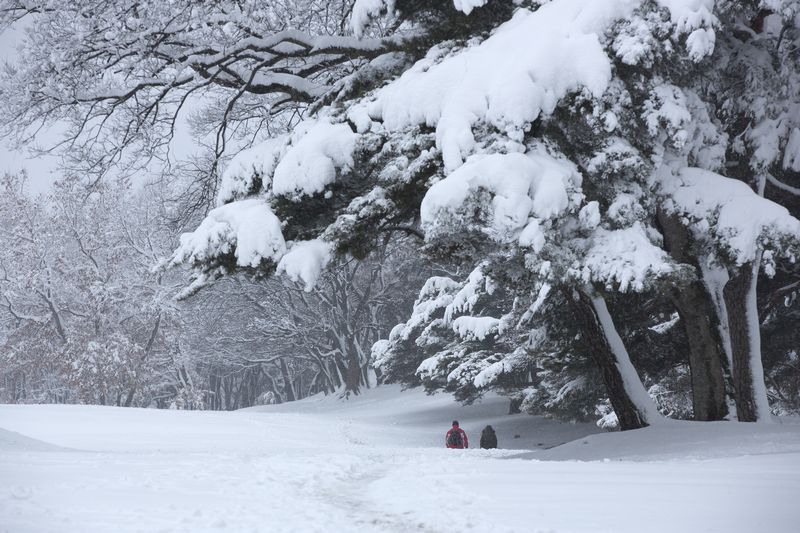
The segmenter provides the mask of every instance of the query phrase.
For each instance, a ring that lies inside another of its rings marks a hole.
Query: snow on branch
[[[251,194],[256,194],[270,185],[272,176],[288,141],[286,136],[278,136],[238,153],[227,165],[221,179],[217,200],[218,205],[223,205],[231,201],[243,198]]]
[[[568,94],[586,89],[594,96],[601,96],[611,80],[611,64],[599,39],[613,22],[631,11],[631,4],[612,0],[581,1],[559,0],[545,4],[535,11],[521,9],[482,43],[443,58],[447,51],[437,47],[394,82],[379,92],[368,113],[392,131],[418,125],[437,126],[437,146],[442,150],[445,165],[450,171],[459,166],[476,147],[472,127],[479,122],[488,124],[519,140],[527,126],[541,114],[550,115],[560,100]],[[461,2],[465,5],[476,2]]]
[[[453,295],[452,300],[445,308],[444,319],[445,323],[451,323],[455,315],[459,313],[467,313],[471,312],[480,295],[486,291],[486,287],[489,281],[483,272],[484,264],[481,264],[471,272],[467,279],[456,293]]]
[[[788,192],[796,196],[800,196],[800,188],[791,186],[786,184],[774,177],[771,173],[767,173],[766,176],[768,183],[783,191]]]
[[[247,199],[225,205],[212,210],[195,231],[181,235],[179,248],[173,254],[170,264],[172,266],[184,263],[195,265],[213,264],[227,256],[233,256],[237,267],[259,267],[263,261],[278,262],[287,249],[281,230],[281,223],[262,199]]]
[[[676,213],[688,219],[695,234],[702,237],[709,234],[715,245],[724,253],[728,254],[737,266],[755,260],[760,250],[770,250],[791,258],[795,257],[800,243],[800,221],[792,216],[786,208],[758,195],[746,183],[697,168],[682,168],[675,175],[669,174],[660,178],[665,195],[664,208],[669,212]]]
[[[277,272],[286,274],[292,281],[304,283],[305,291],[309,292],[315,287],[320,276],[331,260],[333,251],[331,244],[319,239],[294,243],[286,254],[282,257],[277,266]]]
[[[621,292],[635,291],[641,292],[658,280],[675,272],[675,266],[665,251],[652,243],[643,225],[636,221],[632,226],[624,229],[609,230],[599,227],[595,229],[580,267],[571,269],[571,273],[577,280],[587,284],[598,283]]]
[[[531,235],[521,233],[531,222],[531,217],[541,220],[557,217],[569,208],[581,183],[581,177],[575,166],[567,161],[554,158],[541,147],[526,154],[493,154],[486,156],[474,156],[446,178],[432,186],[421,203],[421,219],[423,227],[429,236],[435,235],[439,232],[453,232],[453,226],[467,225],[474,210],[470,206],[476,201],[480,201],[480,193],[489,193],[488,205],[483,207],[490,215],[488,225],[497,241],[505,242],[518,238],[532,240]]]
[[[658,0],[659,4],[670,11],[670,19],[677,37],[686,35],[686,48],[691,59],[697,61],[713,53],[715,42],[715,34],[713,28],[719,22],[713,13],[715,0]]]
[[[324,119],[317,121],[307,121],[299,125],[292,134],[292,143],[275,168],[272,184],[272,194],[297,198],[322,192],[326,186],[332,183],[336,177],[336,171],[353,167],[353,153],[358,135],[353,132],[347,124],[334,124]]]
[[[100,173],[123,158],[136,159],[135,153],[162,155],[175,135],[180,113],[199,101],[219,108],[221,115],[209,130],[217,129],[213,172],[236,123],[255,120],[245,110],[256,99],[265,119],[306,107],[330,91],[337,80],[371,59],[392,51],[402,50],[421,36],[411,31],[369,40],[337,33],[343,30],[335,21],[337,9],[344,18],[348,5],[308,0],[282,4],[255,2],[235,3],[157,2],[153,0],[134,3],[105,2],[97,5],[70,0],[64,2],[7,0],[0,3],[0,26],[27,17],[36,17],[37,30],[23,40],[16,63],[5,72],[1,89],[3,114],[9,118],[2,134],[27,143],[40,127],[61,120],[67,124],[61,141],[48,150],[70,149],[79,163]],[[127,150],[130,146],[142,146],[143,150]]]
[[[356,0],[353,6],[350,22],[351,27],[354,33],[358,37],[362,37],[370,22],[386,14],[391,15],[395,14],[396,0]],[[453,0],[454,7],[468,16],[474,8],[484,6],[488,0]]]
[[[498,333],[501,324],[501,320],[493,317],[485,316],[460,316],[454,320],[452,326],[453,330],[460,338],[468,340],[479,340],[481,341],[490,336]]]
[[[390,334],[390,341],[406,340],[415,329],[430,322],[433,316],[441,312],[443,313],[453,300],[456,293],[461,289],[462,285],[448,277],[435,276],[428,279],[423,286],[415,303],[410,317],[408,321],[395,327]]]
[[[791,131],[788,136],[784,150],[784,156],[782,164],[783,168],[789,170],[796,172],[800,172],[800,128],[796,127],[791,129]],[[794,192],[790,190],[794,194],[800,194],[799,192]],[[794,189],[799,191],[800,189]]]
[[[353,154],[358,136],[345,123],[332,123],[327,117],[317,120],[307,120],[296,126],[291,135],[275,137],[237,154],[225,168],[217,200],[219,204],[254,194],[263,193],[267,196],[285,196],[295,200],[321,192],[336,179],[337,172],[351,168],[353,164]]]
[[[562,99],[570,94],[585,91],[598,98],[607,90],[612,77],[611,60],[604,48],[604,35],[616,21],[630,16],[641,3],[615,0],[552,0],[535,10],[521,9],[482,43],[451,53],[447,47],[436,47],[397,80],[379,92],[376,99],[369,107],[369,114],[375,120],[381,120],[389,130],[400,130],[417,125],[436,126],[437,146],[442,150],[445,167],[454,170],[474,151],[476,144],[472,129],[478,123],[489,125],[507,134],[513,139],[521,139],[527,127],[541,115],[550,115]],[[676,38],[686,35],[686,44],[690,58],[697,61],[711,53],[715,43],[713,5],[712,0],[659,0],[659,4],[669,11]],[[375,0],[360,0],[356,26],[394,3]],[[455,6],[466,13],[485,2],[480,0],[456,0]],[[635,47],[641,45],[637,42],[628,43]]]

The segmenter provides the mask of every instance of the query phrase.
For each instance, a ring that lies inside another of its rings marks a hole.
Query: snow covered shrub
[[[660,411],[666,416],[679,419],[691,419],[693,415],[690,391],[691,391],[690,372],[687,366],[682,366],[672,370],[668,375],[656,384],[652,385],[648,390],[649,394],[653,397],[656,404]]]
[[[188,388],[181,388],[169,404],[169,409],[180,410],[200,410],[205,409],[204,398],[203,392]]]
[[[258,397],[257,402],[256,400],[256,405],[271,405],[280,403],[280,399],[271,391],[267,391]]]
[[[611,430],[619,429],[619,420],[610,402],[606,401],[595,406],[595,414],[598,418],[597,422],[597,426],[604,429]]]

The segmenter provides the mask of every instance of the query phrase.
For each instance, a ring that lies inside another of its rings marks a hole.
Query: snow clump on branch
[[[520,233],[535,219],[542,220],[559,216],[572,204],[579,202],[582,196],[579,192],[581,177],[574,165],[568,161],[550,156],[542,147],[527,154],[495,154],[471,157],[466,163],[443,180],[433,185],[424,197],[421,206],[422,225],[430,235],[435,235],[437,231],[453,232],[452,221],[470,210],[470,206],[475,196],[485,192],[491,195],[490,220],[489,225],[495,237],[501,242],[520,237]]]
[[[784,207],[758,195],[746,183],[698,168],[682,168],[675,174],[665,173],[661,177],[662,186],[667,195],[664,205],[665,209],[686,218],[697,238],[703,239],[710,236],[718,250],[731,258],[737,267],[756,259],[759,250],[772,249],[793,261],[797,260],[800,222]]]
[[[319,276],[332,259],[332,245],[320,239],[298,242],[293,244],[288,252],[278,262],[277,269],[278,273],[285,273],[292,281],[304,283],[305,289],[308,293],[315,287]]]
[[[628,3],[608,0],[600,0],[589,3],[573,0],[562,0],[544,5],[536,11],[520,10],[482,43],[440,60],[441,50],[436,48],[394,82],[379,92],[369,111],[373,119],[382,121],[388,130],[400,130],[417,125],[436,126],[437,145],[441,150],[446,168],[454,171],[477,146],[472,129],[477,122],[489,124],[520,141],[525,130],[541,114],[550,115],[562,97],[585,88],[594,96],[601,97],[611,79],[611,63],[598,38],[613,21],[632,9]]]
[[[177,264],[185,262],[196,263],[207,261],[212,258],[228,255],[234,255],[236,267],[259,267],[262,261],[276,261],[287,251],[281,228],[280,222],[266,203],[261,199],[247,199],[225,205],[212,210],[195,231],[183,234],[180,239],[180,245],[173,255],[172,263]]]

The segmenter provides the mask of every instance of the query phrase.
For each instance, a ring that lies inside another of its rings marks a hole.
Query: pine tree
[[[286,273],[311,285],[336,255],[366,256],[388,232],[424,237],[423,253],[469,272],[480,271],[502,289],[482,306],[456,316],[437,306],[431,349],[447,355],[413,373],[432,382],[442,374],[429,369],[464,369],[458,388],[469,398],[484,369],[511,359],[537,324],[506,326],[524,301],[543,311],[539,296],[558,299],[569,307],[623,429],[657,423],[661,417],[640,378],[609,302],[638,302],[646,294],[670,300],[677,310],[689,348],[694,418],[719,419],[726,415],[725,393],[734,395],[739,420],[768,420],[769,408],[762,370],[756,296],[758,272],[773,273],[780,262],[796,260],[800,223],[778,204],[762,197],[767,184],[792,192],[784,180],[797,168],[797,2],[628,1],[463,1],[446,2],[357,0],[352,12],[354,36],[325,34],[318,21],[304,26],[307,33],[269,28],[258,37],[239,38],[240,23],[230,48],[214,46],[228,38],[202,33],[211,50],[182,55],[155,42],[155,72],[133,73],[124,85],[132,95],[147,94],[152,107],[167,96],[212,83],[229,92],[217,139],[225,139],[229,116],[243,94],[264,95],[282,118],[281,131],[232,159],[220,184],[217,205],[193,233],[185,235],[170,264],[193,264],[196,274],[185,296],[232,272]],[[54,106],[85,116],[96,100],[105,114],[115,115],[122,91],[96,92],[109,65],[101,62],[88,80],[91,98],[58,99],[46,92],[29,104],[11,99],[15,114],[30,121]],[[417,306],[466,288],[470,280],[430,281]],[[41,72],[34,66],[9,78],[14,89],[33,87]],[[386,372],[410,375],[417,357],[388,364]],[[159,75],[188,61],[185,78]],[[398,348],[421,336],[413,326]],[[302,108],[302,122],[289,112]]]

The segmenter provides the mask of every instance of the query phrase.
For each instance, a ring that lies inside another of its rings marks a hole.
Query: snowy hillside
[[[800,490],[800,424],[675,423],[675,428],[599,434],[592,425],[563,424],[524,415],[506,415],[507,402],[498,396],[465,408],[444,395],[431,396],[386,386],[344,403],[331,397],[314,397],[300,402],[229,412],[168,411],[87,406],[0,405],[0,531],[11,533],[39,532],[230,531],[264,532],[383,531],[456,531],[639,532],[647,531],[792,532],[800,516],[794,501]],[[442,439],[453,417],[459,419],[474,447],[485,424],[496,427],[501,450],[445,450]]]

